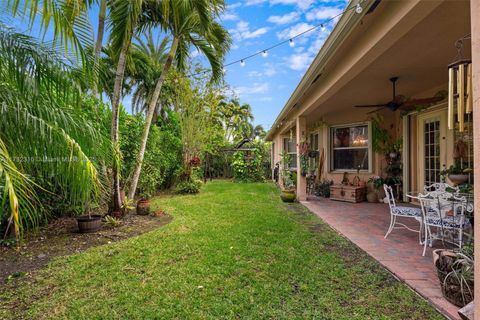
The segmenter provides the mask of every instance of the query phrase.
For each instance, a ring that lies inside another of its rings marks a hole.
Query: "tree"
[[[222,102],[220,106],[220,112],[221,112],[225,128],[226,136],[227,141],[234,142],[251,136],[253,129],[250,123],[253,119],[250,105],[246,104],[240,104],[239,99],[231,99],[231,100]]]
[[[140,174],[151,123],[165,78],[175,59],[178,70],[185,69],[191,45],[196,48],[206,56],[212,69],[212,81],[219,80],[223,75],[223,58],[230,46],[231,40],[227,31],[215,20],[224,8],[224,0],[214,0],[210,1],[200,0],[185,1],[181,0],[170,0],[159,2],[152,1],[147,3],[145,15],[147,25],[157,22],[162,29],[171,34],[173,40],[162,72],[156,83],[149,105],[136,165],[131,184],[128,197],[133,198],[135,194]]]
[[[169,38],[164,36],[159,32],[155,40],[151,29],[148,29],[144,40],[140,37],[136,37],[136,41],[133,45],[131,56],[135,67],[131,76],[134,86],[132,97],[132,112],[139,112],[146,113],[148,110],[148,104],[152,97],[156,84],[157,79],[161,76],[162,71],[167,58],[166,50],[169,43]],[[154,117],[160,112],[161,99],[159,99],[155,110]]]
[[[112,104],[111,140],[116,152],[116,157],[119,158],[119,107],[127,60],[127,56],[130,48],[133,36],[142,12],[143,0],[112,0],[110,15],[111,30],[110,37],[110,42],[114,53],[118,54],[117,63],[114,85],[111,104]],[[120,197],[120,175],[119,160],[115,161],[112,169],[113,173],[113,211],[119,211],[122,199]]]
[[[12,29],[0,25],[0,188],[4,197],[0,209],[0,224],[7,214],[8,224],[14,227],[15,233],[18,237],[26,226],[36,225],[45,216],[41,205],[38,201],[37,193],[45,190],[63,192],[71,204],[82,206],[95,201],[102,185],[96,166],[91,157],[105,158],[110,150],[107,142],[97,129],[86,120],[81,109],[82,101],[79,74],[73,72],[73,62],[65,60],[61,54],[30,37],[17,33]],[[4,213],[3,206],[6,200],[9,204],[9,210]]]

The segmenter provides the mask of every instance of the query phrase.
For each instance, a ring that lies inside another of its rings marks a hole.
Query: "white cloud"
[[[239,18],[235,13],[227,12],[223,14],[222,14],[220,18],[223,21],[235,21],[239,19]]]
[[[246,6],[249,6],[262,4],[266,2],[266,0],[247,0],[245,3]]]
[[[291,23],[296,21],[299,19],[300,15],[298,12],[291,12],[291,13],[281,16],[271,16],[266,20],[268,21],[279,25]]]
[[[308,67],[311,62],[313,58],[311,54],[307,52],[303,52],[305,53],[294,54],[288,57],[287,60],[288,66],[292,69],[298,71],[304,70]]]
[[[270,4],[273,5],[277,4],[290,5],[295,5],[302,10],[305,10],[309,8],[314,2],[314,0],[270,0]]]
[[[268,77],[270,77],[276,74],[277,73],[276,69],[274,65],[270,63],[267,63],[265,64],[266,68],[264,72],[264,74]]]
[[[256,94],[262,94],[268,92],[270,87],[269,83],[265,82],[266,83],[255,83],[251,86],[242,86],[236,87],[233,89],[234,91],[238,96]]]
[[[243,4],[240,2],[236,2],[238,3],[228,4],[227,9],[229,10],[233,10],[241,6]]]
[[[319,20],[324,20],[332,18],[338,15],[342,12],[342,8],[330,7],[320,7],[310,11],[306,14],[306,18],[308,21]]]
[[[249,39],[256,38],[268,32],[268,28],[265,27],[259,28],[253,31],[250,30],[249,23],[243,20],[238,22],[235,29],[231,30],[230,31],[234,40],[239,41],[241,41],[245,39]]]
[[[277,72],[275,65],[271,63],[265,63],[266,64],[263,64],[264,68],[262,71],[254,70],[255,71],[251,71],[247,74],[249,78],[254,78],[271,77],[278,73]]]
[[[290,39],[291,38],[314,27],[314,26],[307,23],[302,22],[283,30],[277,33],[277,37],[282,40]],[[311,34],[307,33],[301,38],[305,38],[305,37],[310,35]]]

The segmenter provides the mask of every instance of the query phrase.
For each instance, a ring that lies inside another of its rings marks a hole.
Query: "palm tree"
[[[119,107],[127,60],[127,56],[130,48],[133,36],[142,12],[143,0],[112,0],[110,14],[111,31],[110,36],[110,42],[114,52],[118,54],[115,60],[117,64],[111,103],[112,107],[111,140],[119,158]],[[115,161],[112,169],[113,173],[113,211],[119,211],[121,206],[120,189],[120,174],[119,161]]]
[[[14,15],[19,15],[28,19],[31,25],[40,17],[40,33],[45,33],[50,27],[52,23],[55,27],[51,29],[53,36],[53,41],[60,46],[83,61],[83,72],[90,74],[92,70],[88,67],[90,58],[86,53],[85,48],[92,47],[93,41],[93,34],[88,14],[88,10],[93,4],[95,0],[10,0],[6,2],[6,8],[10,10]]]
[[[82,91],[78,77],[80,73],[75,73],[71,61],[65,61],[61,54],[30,37],[17,33],[13,29],[0,25],[0,189],[3,189],[3,201],[9,201],[8,218],[0,209],[0,223],[7,217],[9,229],[12,225],[14,232],[19,237],[26,226],[37,225],[44,213],[37,199],[36,192],[52,189],[61,190],[71,204],[83,206],[97,198],[102,185],[95,164],[90,157],[104,158],[110,150],[109,145],[99,131],[86,120],[80,107],[82,102]]]
[[[156,85],[156,80],[160,77],[167,58],[166,50],[169,43],[169,37],[163,37],[159,31],[155,41],[150,28],[145,35],[145,40],[140,37],[135,37],[136,41],[133,45],[131,56],[135,67],[131,76],[134,87],[132,98],[132,112],[148,112],[148,102],[150,101]],[[155,109],[154,117],[159,114],[160,104],[160,98]]]
[[[98,27],[97,32],[97,39],[95,44],[94,53],[94,72],[95,80],[93,84],[93,94],[96,96],[98,93],[98,67],[100,59],[100,55],[102,50],[103,45],[103,41],[105,29],[105,25],[107,9],[107,0],[100,0],[99,7]]]
[[[249,104],[240,104],[239,99],[232,99],[227,102],[223,101],[220,106],[220,110],[223,119],[226,136],[226,140],[231,142],[239,140],[250,136],[253,129],[250,123],[253,119],[253,115]]]
[[[151,123],[165,78],[174,60],[179,70],[185,69],[191,46],[195,47],[206,56],[212,69],[212,81],[219,80],[223,74],[223,58],[230,46],[231,39],[227,31],[215,20],[225,7],[223,0],[194,0],[190,1],[178,0],[167,0],[163,1],[146,1],[145,20],[145,27],[158,22],[160,27],[171,34],[173,40],[162,72],[156,83],[155,89],[150,100],[143,133],[128,197],[133,198],[135,194],[137,185],[141,170]]]

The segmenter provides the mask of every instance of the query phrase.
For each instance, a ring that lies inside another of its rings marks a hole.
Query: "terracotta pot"
[[[455,186],[460,185],[468,181],[468,175],[466,174],[450,174],[449,173],[448,178]]]
[[[282,191],[280,196],[283,202],[286,202],[291,203],[295,201],[296,197],[295,190],[282,190]]]
[[[379,202],[378,198],[378,194],[375,192],[368,192],[366,198],[367,196],[367,201],[370,203],[377,203]]]
[[[150,212],[150,204],[148,199],[140,199],[137,203],[136,211],[137,215],[148,215]]]
[[[89,233],[98,231],[101,227],[101,215],[93,215],[89,216],[87,215],[83,215],[85,216],[80,216],[76,218],[78,224],[79,232],[82,233]]]

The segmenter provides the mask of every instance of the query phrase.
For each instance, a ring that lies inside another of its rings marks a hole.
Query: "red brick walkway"
[[[422,257],[423,246],[419,245],[418,234],[404,229],[394,229],[386,240],[384,236],[389,225],[390,218],[388,205],[381,204],[361,203],[356,204],[334,201],[326,199],[304,201],[302,204],[317,215],[324,221],[373,257],[402,281],[428,300],[440,311],[449,318],[459,319],[457,312],[458,308],[447,301],[443,298],[437,276],[433,266],[431,250],[428,249],[426,256]],[[400,221],[417,229],[418,225],[414,219],[400,219]]]

